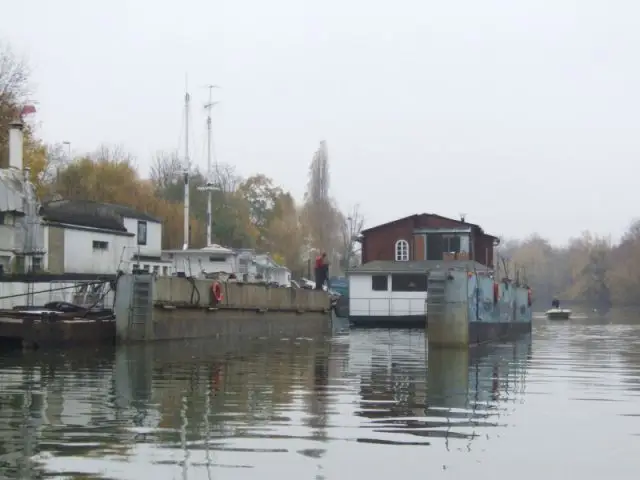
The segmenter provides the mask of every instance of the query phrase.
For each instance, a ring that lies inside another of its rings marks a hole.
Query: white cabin
[[[427,279],[427,268],[420,262],[405,262],[373,261],[348,271],[349,293],[349,318],[356,323],[360,321],[382,322],[391,320],[406,321],[414,321],[418,324],[424,324],[426,317]]]
[[[176,272],[184,272],[186,276],[201,277],[218,274],[228,275],[235,274],[239,281],[248,282],[261,282],[276,283],[282,286],[291,287],[291,273],[289,269],[276,263],[268,254],[256,254],[253,249],[238,249],[234,250],[217,244],[213,244],[201,249],[173,250],[163,250],[163,259],[172,263],[172,269]]]
[[[236,265],[235,254],[233,250],[216,244],[213,244],[201,249],[190,249],[182,250],[178,249],[164,250],[162,253],[163,260],[171,262],[172,268],[175,272],[184,272],[186,276],[201,277],[211,274],[229,274],[236,273]]]

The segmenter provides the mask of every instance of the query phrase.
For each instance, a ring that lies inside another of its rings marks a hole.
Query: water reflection
[[[447,439],[471,439],[477,435],[477,430],[499,425],[496,418],[507,412],[507,404],[519,401],[524,393],[527,362],[531,354],[531,337],[525,337],[514,343],[475,348],[468,350],[446,349],[433,349],[426,353],[422,331],[404,334],[379,331],[366,334],[361,354],[370,360],[367,368],[360,367],[360,410],[355,414],[369,419],[370,435],[358,441],[368,442],[430,445],[429,439],[436,437]],[[411,342],[398,342],[398,335],[413,337]],[[423,437],[419,442],[408,436]]]
[[[427,350],[424,331],[358,330],[324,339],[268,339],[230,343],[212,341],[165,343],[116,349],[42,353],[34,352],[0,357],[0,478],[31,479],[82,474],[104,479],[313,478],[317,479],[384,478],[397,474],[399,464],[408,479],[449,474],[472,475],[482,466],[495,474],[492,478],[536,478],[570,460],[573,469],[592,462],[612,439],[623,442],[615,454],[618,478],[628,478],[622,468],[633,463],[631,452],[640,430],[637,401],[640,389],[640,328],[625,323],[539,323],[531,339],[469,350]],[[547,461],[535,465],[536,477],[530,477],[522,462],[531,462],[531,448]],[[587,436],[574,433],[588,421],[593,434]],[[575,459],[562,446],[574,445]]]

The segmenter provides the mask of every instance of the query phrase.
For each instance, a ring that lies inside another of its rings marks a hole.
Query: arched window
[[[405,240],[398,240],[395,245],[395,261],[409,261],[409,243]]]

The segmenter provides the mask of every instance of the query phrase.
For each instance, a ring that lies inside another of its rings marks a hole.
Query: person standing
[[[323,252],[322,255],[316,256],[315,269],[315,290],[321,290],[327,278],[328,274],[328,264],[326,252]]]

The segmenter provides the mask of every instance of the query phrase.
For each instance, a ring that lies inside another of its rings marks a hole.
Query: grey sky
[[[333,194],[344,209],[360,202],[369,226],[423,210],[455,217],[460,211],[492,233],[521,237],[535,230],[559,243],[586,228],[618,237],[637,213],[639,136],[640,68],[637,53],[640,4],[631,0],[446,0],[326,0],[319,2],[300,0],[109,0],[21,0],[2,4],[0,36],[31,61],[42,134],[47,141],[72,141],[74,151],[91,149],[103,142],[122,144],[135,153],[144,172],[154,150],[176,148],[180,140],[185,71],[194,101],[192,112],[195,161],[204,167],[204,84],[220,83],[214,125],[219,161],[234,164],[242,175],[263,171],[301,198],[306,183],[308,163],[320,140],[327,139],[330,152]]]

